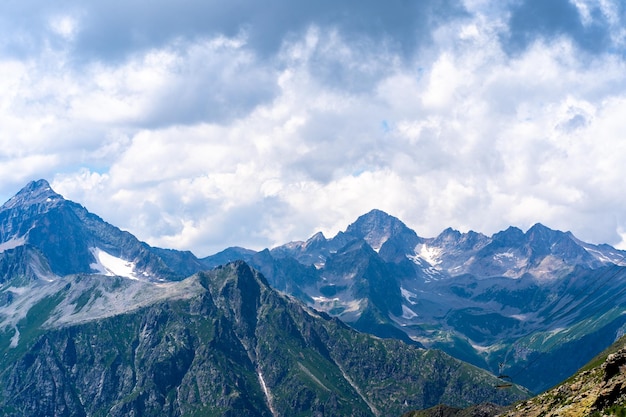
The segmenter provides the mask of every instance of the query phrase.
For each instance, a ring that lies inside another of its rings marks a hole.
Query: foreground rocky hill
[[[27,287],[13,287],[4,294],[14,294],[14,298],[5,300],[5,309],[31,305],[14,325],[0,332],[0,415],[7,416],[299,416],[319,415],[366,416],[398,415],[410,408],[425,408],[441,402],[462,406],[488,400],[508,403],[527,395],[519,389],[503,392],[495,392],[496,377],[441,352],[414,347],[395,340],[383,340],[351,330],[338,320],[305,308],[299,303],[271,289],[263,277],[243,262],[237,262],[181,281],[167,284],[135,281],[119,277],[76,275]],[[47,294],[39,298],[26,292]]]

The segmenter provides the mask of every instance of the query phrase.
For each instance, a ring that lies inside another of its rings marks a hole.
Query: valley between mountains
[[[513,227],[490,236],[447,229],[435,238],[422,238],[396,218],[376,209],[364,215],[331,239],[319,233],[306,240],[260,251],[234,247],[202,259],[189,252],[151,247],[54,192],[45,180],[31,182],[0,208],[0,414],[8,416],[390,416],[443,404],[458,407],[487,402],[507,405],[562,382],[626,332],[626,253],[609,246],[584,243],[568,232],[554,231],[538,223],[526,232]],[[505,373],[514,385],[503,390],[499,373]]]

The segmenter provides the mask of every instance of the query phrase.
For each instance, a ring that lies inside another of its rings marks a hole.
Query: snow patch
[[[375,233],[371,232],[363,238],[373,250],[378,253],[384,244],[390,237],[389,232],[383,232]]]
[[[491,347],[478,345],[473,343],[474,342],[469,341],[470,344],[474,350],[481,353],[485,353],[489,352],[494,349]]]
[[[430,247],[425,244],[419,244],[415,249],[416,254],[421,258],[433,266],[439,266],[442,262],[441,256],[442,254],[442,249],[435,247]]]
[[[410,298],[417,299],[417,294],[414,293],[402,287],[400,288],[402,297],[408,302],[412,304],[416,304],[416,301],[414,301]]]
[[[322,296],[313,296],[312,299],[316,302],[314,303],[324,304],[331,303],[337,301],[339,301],[339,298],[329,298]]]
[[[620,266],[626,266],[626,260],[623,255],[611,251],[607,251],[608,253],[603,252],[588,245],[583,245],[584,249],[593,256],[600,261],[604,263],[613,263]]]
[[[503,258],[508,259],[512,259],[516,256],[514,254],[509,251],[505,252],[504,252],[496,254],[493,257],[493,259],[497,261],[501,261]]]
[[[324,268],[325,264],[325,260],[321,260],[317,262],[316,262],[313,264],[316,269],[319,270],[323,268]]]
[[[417,317],[417,314],[406,306],[404,305],[402,305],[402,312],[403,310],[402,318],[409,320],[414,318]]]
[[[343,320],[352,321],[357,319],[362,311],[364,299],[354,299],[350,298],[346,299],[341,299],[337,297],[330,298],[322,296],[312,296],[313,302],[308,305],[317,310],[326,312],[334,316],[340,316]]]
[[[19,342],[20,333],[18,328],[16,327],[18,326],[14,326],[15,334],[11,337],[10,342],[10,347],[13,348],[17,347]]]
[[[269,408],[273,416],[276,416],[277,414],[273,407],[271,394],[265,382],[262,374],[260,370],[257,370],[257,375],[261,386],[266,398],[268,405]]]
[[[125,277],[131,279],[138,280],[142,278],[147,278],[146,274],[138,275],[135,270],[136,264],[133,262],[127,261],[109,254],[101,249],[96,247],[97,248],[89,248],[97,262],[89,265],[94,270],[103,275]]]
[[[11,239],[7,241],[0,244],[0,253],[1,253],[7,250],[13,249],[17,247],[22,246],[25,244],[25,238],[26,237],[22,236],[20,237]]]
[[[343,313],[350,312],[356,312],[360,311],[361,308],[361,304],[362,300],[352,300],[352,301],[345,303],[346,307],[346,309]]]
[[[25,293],[31,288],[29,287],[15,287],[11,286],[6,289],[7,292],[10,292],[16,295],[20,295]]]

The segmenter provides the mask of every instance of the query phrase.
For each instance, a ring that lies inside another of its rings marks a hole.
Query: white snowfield
[[[135,280],[144,280],[150,277],[145,273],[137,273],[135,263],[114,256],[97,247],[89,248],[97,262],[89,265],[91,268],[103,275],[124,277]]]
[[[442,249],[437,247],[430,247],[425,244],[420,244],[416,246],[414,251],[417,257],[418,256],[427,262],[432,266],[436,268],[442,263],[441,254],[442,256]],[[438,268],[441,269],[441,267]]]

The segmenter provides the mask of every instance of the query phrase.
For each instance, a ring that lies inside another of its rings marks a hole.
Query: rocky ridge
[[[518,388],[507,392],[495,392],[496,377],[438,351],[420,349],[395,340],[383,340],[351,330],[338,320],[304,307],[298,302],[271,289],[264,277],[241,261],[202,273],[172,284],[171,296],[146,299],[132,309],[111,314],[100,314],[99,303],[114,298],[120,306],[130,304],[155,286],[162,288],[163,284],[96,275],[77,275],[59,279],[59,285],[32,304],[24,316],[18,318],[14,327],[0,331],[0,412],[2,416],[181,416],[204,415],[239,416],[369,416],[398,415],[410,408],[424,408],[442,402],[463,406],[486,400],[508,403],[528,395]]]
[[[62,329],[100,324],[127,315],[135,316],[174,303],[188,304],[210,288],[186,276],[241,258],[263,273],[262,287],[267,284],[325,313],[314,313],[325,319],[338,318],[358,330],[385,338],[401,339],[417,348],[437,348],[495,373],[503,360],[514,381],[538,392],[570,376],[580,365],[615,340],[626,328],[626,277],[623,252],[605,245],[589,245],[570,235],[537,225],[525,232],[513,227],[489,237],[474,232],[462,233],[448,228],[436,238],[422,238],[393,216],[374,209],[331,239],[318,232],[308,240],[258,252],[234,247],[201,261],[189,252],[153,248],[88,212],[85,208],[58,195],[42,180],[31,183],[0,208],[0,331],[6,355],[29,349],[37,339]],[[254,355],[256,321],[250,318],[259,309],[248,307],[247,313],[233,316],[233,324],[249,326],[240,337],[246,356]],[[425,390],[420,408],[436,404],[443,394],[431,387]],[[360,388],[350,394],[360,396],[369,412],[382,409],[369,399],[363,401],[361,386],[349,377]],[[215,312],[224,318],[229,306],[214,298]],[[457,394],[451,405],[465,406],[467,399]],[[261,391],[264,395],[269,383],[264,377]],[[308,371],[319,381],[324,381],[306,366],[305,375]],[[238,303],[241,291],[228,301]],[[139,372],[131,366],[123,372]],[[428,372],[445,368],[427,367]]]

